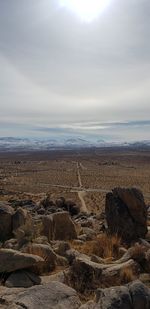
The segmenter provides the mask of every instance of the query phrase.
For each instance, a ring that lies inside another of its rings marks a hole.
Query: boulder
[[[146,272],[150,273],[150,248],[146,253],[146,254],[145,258],[146,256],[145,260],[145,264],[144,264]]]
[[[107,226],[108,224],[108,229],[111,234],[119,234],[125,242],[130,242],[137,239],[141,237],[142,238],[146,236],[147,230],[147,208],[145,204],[143,195],[139,189],[133,188],[129,189],[123,188],[115,188],[114,190],[106,195],[106,203],[105,207]]]
[[[100,283],[100,279],[102,274],[103,266],[103,265],[96,263],[93,262],[88,259],[90,257],[82,255],[82,257],[80,256],[75,258],[75,260],[72,265],[70,271],[68,275],[69,276],[69,280],[74,288],[79,292],[82,293],[86,291],[92,290],[98,287]]]
[[[87,227],[83,227],[81,233],[84,235],[86,235],[86,241],[93,240],[96,236],[96,232],[92,229]]]
[[[150,308],[150,289],[144,285],[144,284],[139,281],[135,281],[129,285],[129,290],[132,300],[133,309],[145,309]]]
[[[41,257],[43,260],[36,266],[37,270],[39,273],[48,272],[54,269],[57,263],[57,256],[53,250],[50,246],[51,245],[40,244],[36,244],[32,243],[34,244],[30,244],[24,247],[22,250],[23,253],[27,253]]]
[[[0,202],[0,241],[4,241],[8,239],[12,236],[12,217],[14,213],[14,211],[13,209],[8,203],[4,202]]]
[[[11,249],[18,250],[18,242],[16,238],[11,238],[13,239],[10,239],[4,242],[6,243],[3,244],[3,248]]]
[[[146,309],[150,308],[150,290],[139,281],[135,281],[129,285],[123,286],[117,286],[104,289],[99,288],[96,292],[96,298],[95,302],[93,301],[89,301],[88,303],[81,306],[80,309]]]
[[[67,257],[66,256],[66,251],[70,250],[71,248],[69,243],[64,241],[56,241],[56,242],[53,247],[53,249],[55,252],[57,254],[61,256]]]
[[[128,287],[124,286],[115,286],[117,287],[113,287],[104,289],[98,289],[96,295],[96,301],[97,305],[96,308],[105,309],[133,309],[132,304],[132,300],[129,292]]]
[[[139,273],[139,267],[137,263],[133,260],[131,259],[126,262],[120,264],[112,265],[108,265],[108,267],[103,270],[101,276],[101,281],[103,284],[103,285],[107,287],[120,284],[123,283],[131,282],[132,280],[136,278],[136,277]]]
[[[78,258],[81,254],[81,253],[74,249],[69,249],[68,251],[67,249],[65,256],[67,259],[70,265],[72,265],[74,261],[76,258],[77,256]]]
[[[44,261],[43,258],[42,258],[38,256],[24,253],[10,249],[0,249],[0,273],[7,273],[12,272],[16,270],[29,268],[35,265],[39,265],[37,264]]]
[[[7,279],[5,283],[5,286],[8,287],[21,287],[28,288],[34,285],[39,285],[41,283],[41,279],[36,275],[30,272],[23,270],[19,271],[17,271],[12,273]]]
[[[49,241],[52,240],[67,240],[76,239],[77,237],[77,233],[75,227],[75,226],[68,213],[69,212],[62,212],[58,213],[55,213],[51,215],[43,217],[43,234],[48,237]]]
[[[30,288],[23,292],[18,294],[14,299],[13,302],[13,306],[16,305],[14,308],[18,309],[22,308],[31,309],[55,309],[78,309],[81,305],[81,303],[78,296],[76,291],[69,287],[59,282],[54,281],[42,286],[35,286]],[[13,308],[12,305],[11,305],[7,307],[8,309]]]
[[[125,263],[119,264],[115,264],[111,263],[109,264],[99,263],[91,261],[89,256],[80,253],[76,254],[76,255],[68,273],[69,278],[69,282],[71,282],[72,287],[81,293],[95,289],[99,287],[100,285],[108,287],[111,286],[129,282],[136,278],[139,273],[139,265],[135,261],[131,259]]]
[[[21,208],[18,208],[14,214],[12,218],[13,228],[14,231],[18,229],[20,227],[26,224],[26,221],[29,220],[29,216],[30,216],[26,210]]]

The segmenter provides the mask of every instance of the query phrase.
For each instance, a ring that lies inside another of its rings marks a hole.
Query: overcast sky
[[[59,0],[0,0],[0,136],[33,136],[46,137],[59,136],[63,137],[78,136],[85,138],[123,140],[133,140],[150,139],[150,4],[150,0],[110,0],[109,4],[97,18],[89,22],[84,21],[72,11],[61,6]]]

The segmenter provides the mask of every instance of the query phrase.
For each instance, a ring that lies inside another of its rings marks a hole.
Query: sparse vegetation
[[[121,269],[120,276],[120,284],[125,284],[133,281],[137,278],[136,277],[133,271],[130,267],[125,267],[122,271]]]
[[[105,233],[97,236],[94,240],[85,242],[84,244],[77,244],[73,242],[72,243],[73,248],[82,253],[89,255],[96,255],[104,259],[109,262],[114,259],[117,259],[119,256],[119,248],[121,244],[121,238],[116,235],[110,236],[109,236]]]
[[[0,161],[1,181],[1,188],[0,193],[3,204],[5,200],[11,209],[10,220],[10,237],[0,245],[1,254],[8,259],[9,263],[0,263],[1,268],[0,279],[2,285],[6,285],[6,282],[10,275],[16,275],[16,268],[18,276],[23,276],[23,283],[27,272],[30,279],[30,285],[39,284],[41,279],[35,276],[41,275],[46,282],[59,281],[75,289],[83,303],[94,299],[96,288],[107,288],[127,284],[140,277],[145,271],[148,276],[149,266],[149,259],[148,248],[139,242],[134,243],[137,239],[125,244],[125,240],[110,230],[105,205],[107,191],[119,185],[127,186],[136,185],[145,193],[150,192],[150,173],[148,167],[149,156],[132,154],[101,153],[93,154],[89,152],[82,154],[70,155],[61,154],[60,158],[49,157],[45,153],[43,161],[37,157],[35,162],[30,154],[17,164],[11,159],[5,158]],[[84,212],[81,206],[78,192],[81,192],[85,205]],[[61,212],[65,211],[69,221],[68,225],[64,222]],[[67,238],[71,233],[71,228],[74,232],[72,238]],[[146,193],[146,203],[150,198]],[[19,260],[23,265],[17,266]],[[149,278],[145,284],[149,286]],[[58,221],[52,218],[59,217]],[[9,268],[12,259],[11,271]],[[121,210],[119,215],[123,217]],[[148,225],[150,217],[147,218]]]

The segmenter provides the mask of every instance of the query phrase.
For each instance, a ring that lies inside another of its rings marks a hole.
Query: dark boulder
[[[106,206],[105,204],[106,220],[108,225],[108,229],[111,234],[117,234],[121,236],[124,241],[129,242],[136,239],[140,238],[144,238],[147,232],[147,208],[145,204],[143,195],[141,191],[135,188],[128,189],[124,188],[115,188],[114,190],[106,195]]]
[[[0,241],[4,241],[10,238],[11,238],[12,234],[12,217],[14,213],[14,211],[12,207],[7,203],[3,202],[0,202]]]

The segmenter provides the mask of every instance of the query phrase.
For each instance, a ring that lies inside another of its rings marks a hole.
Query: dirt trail
[[[87,213],[89,212],[87,208],[86,204],[84,200],[84,196],[86,195],[86,192],[82,190],[83,186],[82,188],[82,181],[80,172],[81,164],[82,163],[76,162],[77,168],[77,178],[78,176],[79,189],[82,189],[78,191],[78,196],[81,202],[81,212]]]
[[[86,204],[84,200],[84,196],[86,195],[86,192],[82,191],[78,191],[78,196],[81,202],[81,210],[80,208],[81,212],[88,213],[89,213],[89,212],[87,208]]]
[[[80,163],[77,162],[77,175],[78,179],[79,187],[82,187],[82,183],[80,171]]]
[[[82,163],[79,163],[82,170],[87,170],[87,166],[86,168]]]

